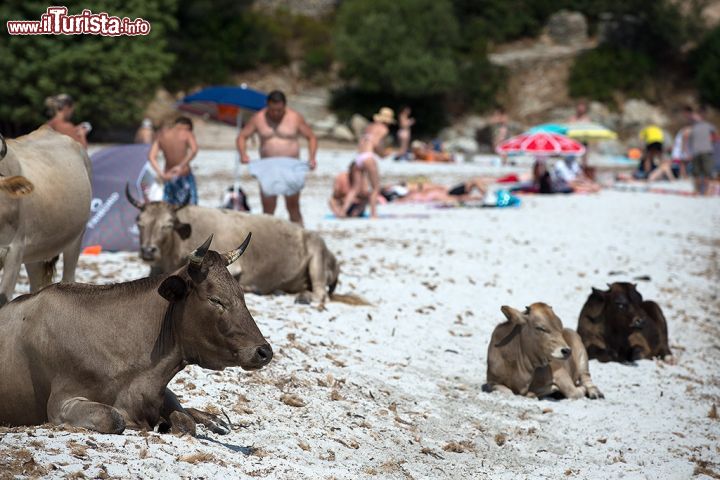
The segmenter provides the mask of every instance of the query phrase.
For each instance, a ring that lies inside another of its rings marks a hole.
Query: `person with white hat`
[[[371,218],[377,218],[377,204],[380,191],[380,180],[377,162],[383,153],[383,142],[389,132],[389,125],[394,124],[395,120],[394,112],[391,108],[383,107],[373,117],[373,123],[369,124],[359,141],[358,152],[350,167],[351,181],[352,186],[347,194],[340,213],[345,216],[357,200],[360,186],[364,184],[364,177],[368,178],[371,188],[369,200]]]

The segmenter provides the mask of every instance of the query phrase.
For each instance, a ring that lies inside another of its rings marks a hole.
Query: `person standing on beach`
[[[198,204],[198,197],[195,179],[190,167],[190,163],[199,151],[193,131],[192,119],[182,116],[175,120],[171,128],[163,129],[153,143],[147,158],[159,178],[164,181],[163,200],[168,203],[178,205],[188,202],[194,205]],[[159,152],[162,152],[165,159],[165,170],[160,169],[157,158]]]
[[[707,189],[713,174],[714,161],[713,154],[713,138],[717,133],[715,127],[704,119],[704,109],[702,106],[698,112],[694,112],[692,107],[687,106],[685,110],[688,119],[691,123],[690,130],[688,137],[688,148],[692,157],[691,163],[692,167],[692,173],[696,193],[703,195],[707,194]]]
[[[401,109],[398,118],[398,130],[397,134],[400,145],[398,160],[399,159],[407,160],[409,154],[411,138],[411,128],[415,123],[415,119],[410,116],[412,112],[410,107],[406,106]]]
[[[76,126],[70,121],[74,112],[74,101],[70,95],[64,94],[60,94],[54,96],[48,97],[45,101],[47,112],[50,117],[46,124],[54,130],[72,138],[87,148],[88,144],[86,136],[90,132],[91,128],[89,122],[84,122]]]
[[[154,140],[155,133],[152,121],[148,117],[142,120],[141,126],[138,129],[135,136],[135,143],[140,144],[152,144]]]
[[[498,106],[492,116],[490,121],[492,129],[492,141],[493,151],[495,151],[501,143],[509,138],[508,120],[508,116],[504,108],[500,106]],[[508,158],[507,154],[501,152],[500,156],[502,165],[506,165]]]
[[[369,124],[359,141],[358,152],[350,168],[351,182],[351,187],[346,196],[342,207],[339,211],[340,216],[346,216],[351,207],[356,203],[360,193],[360,188],[367,176],[371,188],[369,199],[371,218],[377,218],[377,205],[380,192],[380,182],[378,166],[379,155],[383,155],[384,141],[389,132],[389,125],[395,124],[394,111],[387,107],[383,107],[373,118],[373,123]]]
[[[267,106],[255,114],[239,133],[236,142],[242,163],[246,164],[250,162],[246,143],[248,138],[256,132],[260,135],[260,155],[261,159],[276,157],[287,157],[299,159],[300,155],[299,135],[307,138],[309,154],[308,165],[312,171],[316,168],[317,139],[312,130],[301,114],[287,106],[287,101],[283,92],[276,90],[269,93],[267,100]],[[302,225],[303,221],[300,209],[300,192],[285,197],[285,203],[290,217],[290,221]],[[264,194],[261,189],[261,197],[264,214],[274,215],[277,203],[277,196]]]
[[[588,113],[588,106],[586,101],[582,100],[576,104],[575,114],[568,118],[568,123],[576,123],[589,122],[591,121],[590,117]]]

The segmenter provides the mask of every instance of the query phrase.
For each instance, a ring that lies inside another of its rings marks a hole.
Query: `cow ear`
[[[593,322],[599,322],[602,320],[602,316],[607,299],[607,291],[600,290],[593,287],[592,292],[582,309],[580,316],[586,316]]]
[[[186,296],[187,292],[187,283],[180,277],[176,275],[172,275],[165,279],[158,288],[158,293],[164,298],[170,302],[175,302],[180,300]]]
[[[522,325],[526,323],[527,319],[526,315],[515,309],[511,307],[507,306],[502,306],[501,311],[510,322],[517,325]]]
[[[177,232],[181,239],[185,240],[185,239],[189,238],[192,232],[192,228],[190,224],[186,223],[176,222],[174,226],[175,231]]]

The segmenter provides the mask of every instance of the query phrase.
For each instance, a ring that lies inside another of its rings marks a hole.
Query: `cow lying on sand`
[[[241,256],[250,239],[249,235],[241,246],[224,254],[208,250],[212,237],[190,254],[189,264],[173,273],[114,285],[54,284],[37,293],[21,296],[0,311],[0,425],[36,425],[48,422],[87,428],[103,433],[121,433],[125,428],[150,429],[157,425],[168,426],[174,431],[194,433],[196,420],[219,434],[229,432],[214,417],[206,413],[182,407],[167,385],[177,373],[191,363],[214,371],[237,365],[249,370],[262,368],[274,356],[246,306],[242,290],[226,268]]]
[[[7,142],[0,136],[0,267],[3,271],[0,287],[0,307],[12,298],[22,263],[26,268],[32,293],[52,282],[55,264],[59,255],[63,253],[63,281],[74,281],[76,268],[86,224],[90,213],[91,189],[91,164],[83,147],[66,135],[60,134],[47,127],[43,127],[27,135]]]
[[[231,210],[182,205],[174,206],[164,202],[141,203],[134,199],[126,187],[126,195],[130,203],[140,210],[137,220],[140,236],[140,257],[152,266],[151,274],[171,271],[183,264],[191,245],[196,244],[213,232],[218,232],[215,238],[215,245],[220,249],[232,248],[242,236],[242,232],[252,231],[254,240],[247,255],[229,270],[246,290],[261,294],[269,294],[279,291],[290,293],[299,293],[298,301],[302,303],[318,302],[323,304],[334,291],[338,280],[339,267],[335,257],[328,249],[324,241],[317,233],[305,230],[297,225],[275,217],[266,215],[252,215]]]
[[[660,307],[654,301],[644,301],[635,284],[623,282],[612,283],[606,291],[593,288],[592,292],[582,309],[579,317],[577,331],[581,337],[590,358],[596,358],[602,362],[616,361],[627,362],[658,357],[672,362],[672,354],[669,347],[667,323]]]
[[[534,303],[523,312],[504,305],[501,309],[508,321],[498,325],[493,332],[488,351],[487,383],[482,390],[516,394],[539,398],[559,394],[567,398],[577,399],[586,396],[592,399],[603,398],[603,394],[592,382],[588,367],[587,355],[580,338],[576,332],[563,327],[561,321],[554,313],[551,307],[543,303]]]

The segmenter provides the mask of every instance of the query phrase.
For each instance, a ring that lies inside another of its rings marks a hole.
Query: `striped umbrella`
[[[523,153],[537,155],[582,155],[585,151],[585,147],[580,143],[572,139],[560,134],[540,131],[533,133],[525,133],[511,138],[499,144],[495,151],[500,154]]]

